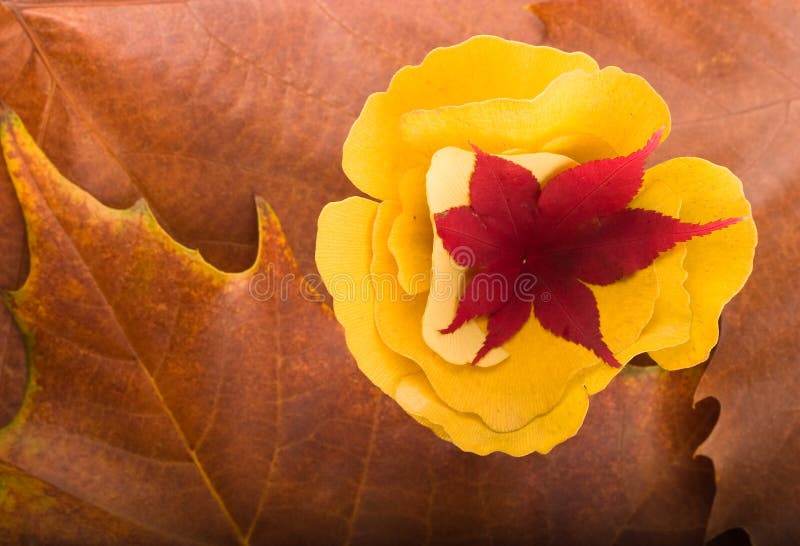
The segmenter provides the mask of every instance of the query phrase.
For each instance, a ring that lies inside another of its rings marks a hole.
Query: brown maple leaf
[[[29,380],[24,407],[0,437],[0,455],[15,479],[35,479],[56,491],[37,498],[46,510],[64,509],[71,502],[90,507],[102,530],[122,534],[122,541],[154,543],[263,543],[272,532],[270,522],[286,513],[318,522],[320,532],[330,532],[325,521],[348,517],[369,435],[353,433],[346,450],[339,445],[339,437],[370,426],[375,397],[368,389],[355,387],[336,324],[313,300],[315,295],[302,284],[274,213],[263,201],[257,200],[261,249],[254,265],[241,273],[223,273],[206,263],[197,252],[178,245],[162,230],[143,201],[126,210],[110,210],[63,178],[35,146],[15,116],[4,112],[0,130],[5,155],[26,219],[32,264],[23,288],[7,295],[7,301],[26,338],[29,351]],[[308,473],[311,451],[336,470]],[[304,500],[303,490],[324,490],[332,499]],[[59,529],[42,529],[44,541],[59,537]],[[339,394],[347,391],[350,407],[340,411]],[[22,510],[38,509],[33,501]],[[314,336],[304,335],[311,324]]]

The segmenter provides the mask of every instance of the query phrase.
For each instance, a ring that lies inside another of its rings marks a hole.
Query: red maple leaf
[[[565,339],[588,348],[611,366],[621,366],[602,337],[596,300],[586,283],[606,285],[616,282],[648,266],[662,253],[680,242],[704,235],[738,222],[740,218],[723,219],[703,224],[687,223],[654,211],[626,208],[642,186],[645,161],[658,145],[662,131],[657,131],[643,148],[627,156],[593,161],[576,166],[554,177],[543,190],[530,171],[508,160],[485,153],[474,146],[476,161],[469,187],[471,205],[452,208],[435,216],[436,228],[445,248],[460,265],[474,268],[476,273],[467,285],[452,323],[441,333],[450,333],[475,317],[489,315],[486,341],[473,360],[474,365],[490,350],[510,339],[530,319],[530,308],[544,328]],[[486,276],[503,280],[508,290],[487,290]]]

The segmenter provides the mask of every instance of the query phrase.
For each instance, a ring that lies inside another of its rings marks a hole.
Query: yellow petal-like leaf
[[[405,377],[397,389],[396,401],[410,414],[423,416],[426,421],[438,425],[451,441],[462,449],[483,455],[496,451],[502,451],[514,456],[523,456],[532,452],[547,453],[555,446],[577,433],[584,419],[588,405],[588,394],[580,384],[571,385],[562,399],[552,411],[531,421],[518,430],[508,433],[501,433],[490,429],[478,416],[458,412],[442,402],[421,373]]]
[[[403,115],[401,122],[402,138],[426,156],[445,146],[467,147],[470,142],[489,152],[496,153],[517,148],[537,152],[546,146],[548,151],[586,160],[608,157],[609,147],[617,155],[628,155],[641,147],[656,130],[665,128],[662,139],[667,137],[670,124],[669,111],[664,101],[642,77],[624,72],[615,66],[593,73],[578,70],[558,76],[539,96],[529,99],[497,98],[478,103],[414,110]],[[588,150],[583,147],[587,141],[605,143],[594,145]]]
[[[430,275],[433,234],[425,191],[425,167],[415,167],[407,171],[400,180],[399,195],[401,207],[388,236],[388,246],[398,265],[398,280],[405,293],[416,294],[428,291],[430,287]]]
[[[590,72],[598,70],[596,62],[584,53],[567,53],[551,48],[504,40],[493,36],[476,36],[458,45],[436,49],[429,53],[420,65],[404,67],[395,75],[387,91],[371,95],[366,102],[344,145],[342,165],[346,174],[361,191],[380,199],[397,198],[400,179],[409,166],[426,164],[427,160],[402,141],[398,125],[401,114],[411,110],[436,108],[444,105],[463,104],[497,97],[534,98],[554,79],[563,73],[578,69]]]
[[[681,345],[652,352],[651,356],[664,368],[672,370],[693,366],[707,359],[719,336],[718,321],[723,307],[744,285],[751,272],[757,239],[757,231],[751,216],[751,207],[744,195],[741,181],[729,170],[702,159],[686,157],[673,159],[651,168],[648,173],[654,184],[664,184],[683,199],[680,215],[681,220],[699,223],[730,217],[743,217],[742,221],[727,228],[684,243],[688,249],[683,267],[689,272],[685,287],[689,294],[692,317],[689,340]]]
[[[348,347],[365,375],[384,392],[392,396],[401,377],[420,370],[413,362],[388,349],[377,334],[374,315],[375,284],[370,272],[373,227],[379,203],[358,197],[352,197],[345,200],[327,205],[321,213],[318,224],[316,261],[324,283],[334,300],[334,310],[337,319],[344,327]]]

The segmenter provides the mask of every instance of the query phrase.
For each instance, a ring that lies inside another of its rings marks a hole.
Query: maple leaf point
[[[707,235],[743,220],[739,218],[720,219],[703,224],[688,223],[652,210],[627,208],[642,186],[645,162],[659,144],[664,128],[655,132],[643,147],[629,155],[587,162],[558,174],[543,189],[530,171],[512,161],[486,153],[470,143],[476,155],[475,166],[469,182],[470,205],[453,208],[434,216],[437,232],[450,256],[462,266],[475,268],[476,274],[467,284],[452,322],[442,333],[452,333],[470,320],[480,316],[489,317],[486,340],[471,363],[476,364],[491,350],[507,341],[523,327],[532,313],[543,327],[561,338],[588,348],[611,367],[622,366],[602,337],[596,299],[587,284],[606,285],[617,282],[648,266],[662,253],[691,238]],[[499,275],[509,289],[495,292],[478,289],[480,275]],[[536,279],[533,288],[521,293],[518,281],[524,273]],[[473,260],[466,264],[463,255],[469,255]]]

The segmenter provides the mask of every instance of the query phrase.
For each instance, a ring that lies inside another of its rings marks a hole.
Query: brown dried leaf
[[[708,372],[699,386],[697,400],[711,395],[720,401],[722,408],[719,424],[699,452],[713,458],[717,481],[717,493],[709,525],[709,537],[732,527],[741,527],[748,531],[756,546],[792,544],[800,541],[800,522],[795,515],[800,509],[800,416],[800,379],[796,371],[800,362],[800,346],[797,333],[800,329],[800,289],[796,269],[800,261],[800,236],[797,229],[800,219],[796,203],[800,202],[800,164],[796,147],[800,137],[800,100],[790,103],[785,124],[767,156],[758,164],[766,166],[763,172],[753,169],[752,180],[758,180],[760,189],[776,185],[762,196],[756,214],[760,237],[755,269],[746,293],[734,302],[725,316],[720,343]]]
[[[22,410],[0,436],[0,458],[17,470],[5,476],[14,486],[2,496],[7,501],[18,495],[39,500],[11,504],[3,522],[11,533],[33,520],[32,536],[41,540],[63,539],[60,529],[43,526],[68,511],[70,503],[91,507],[91,519],[115,540],[158,539],[157,543],[244,543],[261,532],[256,523],[280,510],[282,495],[305,488],[291,480],[313,478],[313,484],[327,494],[315,502],[291,502],[293,511],[325,528],[325,520],[347,516],[338,498],[352,498],[368,436],[357,431],[369,429],[373,393],[357,384],[354,373],[337,373],[352,368],[334,321],[303,287],[274,213],[259,200],[261,251],[254,266],[241,273],[225,274],[206,264],[197,253],[176,244],[157,224],[143,201],[126,211],[110,210],[60,176],[28,138],[17,118],[4,114],[1,128],[3,148],[26,219],[32,262],[24,287],[7,295],[8,304],[26,337],[29,348],[29,382]],[[267,299],[251,294],[254,281],[266,284],[283,279],[290,281],[287,292]],[[336,471],[294,474],[298,464],[312,465],[322,459]],[[103,542],[88,525],[75,543]],[[340,415],[338,400],[347,391],[350,415]],[[338,447],[336,437],[350,434],[346,450]],[[31,505],[48,517],[35,517]]]
[[[653,369],[628,371],[596,399],[581,435],[544,458],[473,457],[441,442],[368,387],[346,353],[337,325],[317,304],[302,303],[262,317],[248,327],[280,332],[284,390],[298,394],[276,406],[274,389],[259,398],[256,414],[273,413],[260,424],[240,410],[243,422],[228,420],[221,434],[235,443],[203,455],[213,480],[192,488],[190,502],[167,505],[185,492],[166,486],[175,475],[146,471],[144,479],[101,473],[83,458],[61,459],[55,444],[48,440],[49,460],[22,451],[13,455],[31,468],[6,464],[0,471],[0,505],[8,515],[0,524],[2,542],[158,544],[236,535],[233,525],[253,531],[251,542],[380,542],[527,543],[535,539],[553,543],[700,543],[710,502],[711,480],[708,465],[689,456],[713,422],[713,411],[690,412],[689,403],[699,372],[665,375]],[[541,26],[515,2],[279,2],[215,0],[143,3],[135,2],[0,1],[0,97],[18,110],[38,141],[63,172],[109,206],[127,206],[144,195],[167,232],[226,270],[246,268],[255,255],[257,235],[252,195],[266,195],[282,219],[303,273],[313,271],[313,223],[322,204],[353,193],[339,169],[341,142],[367,94],[384,88],[391,74],[403,64],[418,62],[429,49],[484,32],[535,43],[542,41]],[[27,266],[21,216],[9,181],[0,168],[0,285],[13,288],[25,278]],[[65,415],[80,414],[129,449],[117,452],[119,463],[138,450],[153,449],[153,435],[56,398],[64,413],[39,414],[61,428],[78,426]],[[692,118],[691,152],[717,159],[713,150],[747,150],[735,132],[716,133],[718,119],[701,124]],[[0,318],[0,352],[2,373],[23,377],[24,350],[18,339],[4,337],[6,316]],[[277,377],[276,341],[255,336],[267,354],[239,366]],[[782,104],[742,113],[748,127],[762,127],[766,143]],[[701,107],[693,88],[667,98],[700,117],[717,111]],[[2,381],[0,394],[9,419],[14,414],[22,383]],[[289,270],[278,232],[268,234],[269,255]],[[109,391],[90,393],[97,398],[132,388],[123,374],[109,375]],[[186,413],[200,412],[209,400],[182,396],[179,405]],[[186,475],[199,472],[185,447],[174,452]],[[236,373],[232,390],[244,394],[258,380]],[[61,388],[91,391],[58,371],[52,377]],[[657,71],[620,58],[618,64],[652,78]],[[138,404],[145,388],[113,402]],[[609,61],[588,42],[575,45]],[[215,505],[208,483],[224,493]],[[151,506],[153,496],[163,488],[169,495]],[[95,334],[100,325],[75,321]],[[62,441],[86,441],[82,435],[67,435]],[[682,27],[663,27],[661,33],[677,33]],[[221,515],[223,504],[233,516],[229,521]],[[704,27],[685,31],[703,36]],[[242,434],[259,424],[258,434]],[[158,462],[144,457],[143,467]]]

